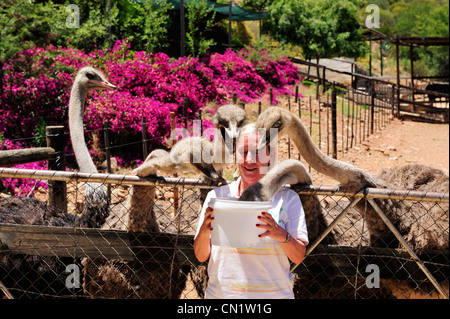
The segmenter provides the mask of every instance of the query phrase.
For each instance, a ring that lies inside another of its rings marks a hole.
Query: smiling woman
[[[247,125],[242,129],[238,145],[236,151],[236,159],[237,167],[242,178],[239,188],[239,196],[242,190],[255,183],[267,173],[270,168],[271,164],[276,159],[276,148],[273,148],[272,153],[269,146],[262,149],[258,149],[259,143],[258,143],[261,136],[258,132],[254,123]]]
[[[209,259],[208,272],[209,279],[204,298],[283,298],[290,299],[294,298],[292,287],[293,276],[290,272],[289,259],[298,264],[303,260],[308,240],[304,211],[299,196],[293,191],[283,187],[275,193],[268,203],[270,209],[259,214],[254,222],[254,226],[262,231],[258,237],[262,245],[257,248],[239,247],[230,247],[211,244],[211,234],[213,230],[214,210],[209,204],[215,198],[238,198],[245,189],[258,182],[269,171],[269,165],[273,165],[276,158],[276,152],[272,152],[272,147],[259,148],[259,138],[265,138],[259,135],[255,125],[249,124],[242,128],[240,137],[238,141],[236,159],[240,177],[231,183],[217,188],[209,192],[204,202],[194,243],[194,253],[199,261],[203,262]],[[236,224],[240,223],[239,214],[236,214]]]

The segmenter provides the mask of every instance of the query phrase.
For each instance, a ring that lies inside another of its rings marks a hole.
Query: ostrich
[[[143,164],[133,172],[136,176],[144,177],[152,175],[156,175],[158,171],[171,174],[175,171],[194,172],[200,172],[206,175],[200,177],[204,179],[205,176],[218,184],[225,182],[221,175],[226,164],[231,162],[230,158],[235,152],[236,141],[239,136],[240,130],[246,120],[246,114],[245,110],[238,106],[231,104],[227,104],[218,108],[213,119],[213,123],[216,129],[216,133],[212,142],[204,138],[198,137],[190,137],[180,140],[169,152],[159,149],[152,151]],[[204,294],[207,280],[206,267],[202,265],[190,268],[190,274],[197,291],[201,298]],[[154,198],[155,187],[148,189],[148,198]],[[203,202],[207,192],[206,190],[200,190],[200,201]],[[118,217],[112,217],[111,223],[117,223]]]
[[[107,262],[99,259],[93,260],[85,258],[80,262],[85,266],[84,287],[84,293],[92,293],[91,296],[118,297],[160,297],[167,296],[168,285],[163,283],[167,282],[167,271],[160,265],[149,264],[143,265],[137,261],[126,263],[118,261]],[[85,197],[86,203],[80,218],[73,214],[68,214],[33,199],[1,199],[0,204],[0,222],[11,223],[71,227],[75,226],[108,228],[103,225],[109,209],[105,190],[101,184],[93,183],[85,185]],[[23,297],[32,297],[43,293],[52,294],[73,294],[65,286],[65,266],[74,262],[73,258],[65,260],[64,258],[0,254],[0,268],[5,269],[6,273],[2,275],[4,285],[12,291],[30,291]],[[113,88],[99,71],[89,67],[80,69],[76,77],[72,90],[69,106],[69,116],[71,137],[76,157],[82,172],[96,172],[95,165],[90,157],[84,142],[82,120],[84,100],[88,91],[97,88]],[[153,198],[145,196],[146,187],[135,187],[131,196],[127,199],[130,207],[129,216],[144,216],[150,212],[145,224],[130,217],[129,230],[141,230],[158,231],[157,222],[151,218]],[[179,296],[185,283],[185,275],[175,269],[171,278],[174,286],[172,296]],[[24,280],[20,272],[30,269],[34,272]],[[103,266],[111,263],[116,267],[108,268]],[[43,281],[47,281],[41,286],[47,288],[41,289],[38,284]],[[105,284],[105,289],[101,290],[100,284]],[[52,282],[51,288],[47,283]],[[146,210],[139,209],[146,206]],[[139,288],[140,283],[143,288]]]
[[[409,166],[391,171],[386,171],[379,177],[375,177],[350,164],[330,158],[321,152],[310,137],[302,121],[295,114],[280,108],[271,107],[261,113],[257,120],[257,127],[267,131],[271,128],[278,128],[278,134],[288,134],[294,142],[302,155],[309,164],[319,172],[331,177],[340,182],[342,190],[356,192],[365,187],[377,187],[381,188],[398,187],[405,189],[414,189],[413,185],[428,185],[421,188],[429,191],[433,189],[448,192],[448,176],[441,172],[422,166]],[[404,208],[404,203],[395,203],[390,200],[377,199],[376,201],[386,214],[389,219],[405,237],[410,245],[417,250],[427,248],[448,249],[448,236],[442,236],[442,232],[429,232],[419,231],[419,221],[424,219],[418,210]],[[355,206],[365,217],[370,235],[370,245],[381,247],[398,247],[398,242],[371,206],[360,202]],[[448,224],[448,215],[438,208],[438,221]],[[398,180],[401,175],[403,183],[392,184],[394,180]],[[428,236],[427,244],[423,239]],[[437,225],[441,229],[445,229]]]
[[[414,190],[448,192],[449,177],[442,172],[422,165],[411,165],[383,171],[377,178],[350,164],[329,158],[316,147],[300,119],[291,112],[278,108],[270,108],[261,114],[257,121],[257,127],[267,131],[271,128],[277,128],[280,134],[288,134],[294,142],[304,158],[317,170],[341,182],[340,188],[345,191],[356,192],[365,187],[396,188]],[[426,203],[409,208],[405,202],[376,199],[377,203],[413,249],[417,252],[429,249],[448,250],[448,212],[448,204],[438,206]],[[355,207],[364,216],[369,232],[369,242],[371,246],[397,248],[399,244],[395,237],[371,206],[361,203]],[[248,189],[241,199],[252,200],[268,200],[278,189],[281,181],[293,183],[296,179],[289,170],[289,165],[281,169],[274,168],[273,174],[268,174],[261,180],[260,184]],[[305,297],[305,286],[314,291],[315,278],[304,278],[304,274],[297,274],[294,288],[296,295]],[[308,223],[308,215],[322,216],[319,202],[308,202],[301,196],[305,209],[307,220],[308,232],[312,224]],[[396,288],[383,287],[382,291],[377,291],[378,297],[394,298]],[[344,288],[340,293],[330,286],[327,294],[321,297],[336,297],[347,292]],[[315,226],[309,236],[313,241],[320,232]],[[339,278],[327,278],[326,282],[337,282],[340,288]],[[338,243],[335,237],[330,237],[328,243]],[[293,173],[299,168],[292,164]],[[349,296],[354,294],[354,289],[350,289]],[[262,146],[270,140],[266,140],[261,142]],[[320,297],[317,293],[309,297]],[[360,289],[360,293],[365,293],[370,294]]]
[[[135,297],[146,298],[178,298],[184,287],[188,270],[195,281],[202,281],[202,268],[191,269],[178,266],[175,260],[172,264],[159,264],[147,262],[143,265],[139,260],[128,262],[84,259],[83,263],[84,267],[84,290],[88,295],[96,297],[105,297],[112,296],[120,298],[131,298]],[[224,165],[223,160],[227,159],[226,155],[233,152],[233,139],[237,138],[239,130],[245,120],[245,111],[235,105],[226,105],[219,107],[214,118],[214,123],[221,133],[216,134],[213,143],[201,137],[193,137],[182,139],[169,152],[159,149],[152,151],[141,166],[133,170],[132,174],[142,177],[155,176],[158,171],[168,173],[181,170],[185,171],[201,172],[214,181],[224,181],[220,175]],[[159,232],[160,230],[153,210],[156,186],[133,185],[131,189],[131,194],[122,205],[118,205],[113,208],[103,227],[104,228],[125,229],[136,232],[143,231]],[[207,161],[194,161],[197,155],[206,155]]]
[[[0,198],[0,223],[69,227],[79,226],[84,227],[101,227],[107,215],[107,198],[103,188],[96,184],[90,184],[85,186],[87,203],[80,218],[74,214],[70,214],[51,206],[45,204],[38,200],[29,198]],[[56,295],[74,294],[65,287],[65,266],[74,262],[73,258],[62,258],[25,255],[14,255],[0,252],[0,276],[5,284],[17,297],[34,297],[42,295]],[[81,68],[75,79],[71,93],[69,105],[69,113],[71,136],[76,156],[80,166],[80,170],[84,172],[96,172],[96,169],[84,143],[82,118],[84,101],[89,91],[101,89],[112,89],[116,87],[108,82],[102,73],[90,67]],[[23,273],[28,273],[25,279]]]
[[[246,112],[241,107],[231,104],[227,104],[218,108],[213,118],[213,123],[216,129],[216,133],[212,142],[202,137],[191,137],[185,138],[177,142],[169,152],[159,149],[150,153],[144,164],[133,172],[138,176],[143,176],[156,175],[157,171],[171,175],[174,171],[195,172],[199,172],[204,174],[210,179],[216,182],[224,182],[221,175],[226,164],[233,162],[230,159],[235,152],[236,141],[239,136],[240,129],[243,125],[246,119]]]
[[[72,144],[76,158],[78,164],[81,172],[92,173],[98,173],[97,169],[88,151],[84,137],[83,122],[83,118],[84,106],[87,93],[93,90],[110,89],[115,89],[116,86],[108,82],[105,76],[99,71],[89,66],[84,67],[79,70],[72,87],[69,103],[69,125]],[[87,224],[88,227],[94,227],[102,224],[108,215],[109,205],[107,194],[105,189],[101,183],[86,183],[84,187],[85,189],[85,200],[83,209],[82,220],[83,224]]]
[[[188,137],[177,142],[169,152],[162,149],[156,149],[149,154],[143,164],[134,170],[131,174],[141,177],[156,176],[158,172],[168,174],[172,174],[177,171],[203,173],[202,178],[206,177],[217,183],[226,182],[221,175],[224,167],[230,161],[228,157],[234,153],[236,140],[246,119],[246,113],[242,108],[228,103],[218,108],[213,119],[214,126],[221,134],[215,134],[213,142],[201,137]],[[150,219],[155,222],[150,228],[154,230],[157,228],[153,210],[153,200],[156,189],[155,187],[133,186],[131,190],[131,195],[124,204],[113,209],[104,226],[107,228],[140,230],[146,229]],[[142,207],[141,212],[137,211],[132,214],[127,214],[132,207]],[[200,196],[205,197],[203,189]],[[146,225],[137,225],[143,223]]]

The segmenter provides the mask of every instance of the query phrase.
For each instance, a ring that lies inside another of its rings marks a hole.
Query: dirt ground
[[[427,123],[409,120],[402,120],[394,118],[393,121],[380,131],[368,137],[368,139],[350,150],[343,155],[338,152],[338,159],[351,163],[374,175],[378,175],[383,169],[387,169],[414,163],[421,164],[443,170],[448,176],[449,172],[449,124],[443,124]],[[314,184],[320,184],[332,185],[336,184],[325,177],[317,175],[314,180]]]

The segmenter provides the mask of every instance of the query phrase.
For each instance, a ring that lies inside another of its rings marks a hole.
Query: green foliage
[[[173,7],[165,0],[144,0],[139,3],[133,3],[128,0],[121,0],[115,2],[111,11],[114,13],[112,25],[112,32],[114,35],[114,40],[129,38],[132,46],[134,50],[144,50],[148,52],[155,52],[167,46],[168,43],[161,40],[167,38],[167,30],[170,23],[170,18],[168,11]]]
[[[302,46],[305,57],[315,57],[317,58],[339,56],[358,57],[364,55],[367,51],[367,46],[361,41],[362,31],[360,24],[357,18],[358,9],[352,1],[348,0],[331,1],[325,0],[306,0],[302,1],[292,0],[281,0],[274,1],[266,8],[271,16],[269,28],[275,39]]]
[[[215,17],[215,12],[208,5],[206,0],[200,0],[196,1],[186,1],[185,6],[187,11],[185,16],[187,20],[186,39],[186,54],[195,57],[201,56],[207,52],[209,48],[213,46],[215,43],[214,39],[205,37],[205,34],[213,28]]]
[[[51,40],[52,33],[54,31],[53,24],[53,19],[58,17],[58,14],[53,14],[53,4],[47,4],[35,3],[33,0],[25,1],[3,0],[0,5],[0,105],[3,97],[5,70],[4,65],[11,61],[17,53],[36,45],[43,45]]]
[[[170,20],[169,10],[173,6],[168,4],[166,0],[143,0],[138,3],[127,0],[112,1],[109,7],[104,0],[83,1],[79,0],[66,0],[64,4],[51,2],[38,3],[33,0],[23,1],[5,0],[0,4],[0,60],[5,61],[21,50],[28,44],[41,46],[48,43],[58,46],[71,46],[89,52],[98,48],[103,49],[111,47],[115,40],[128,38],[134,50],[145,50],[151,52],[155,52],[165,47],[168,43],[161,40],[167,38],[167,31]],[[79,22],[79,26],[74,26],[69,23],[76,17]],[[77,12],[70,5],[76,5]]]
[[[361,7],[360,14],[362,22],[364,22],[365,16],[365,7],[369,4],[375,4],[379,6],[380,10],[380,27],[379,31],[384,33],[389,37],[398,36],[423,37],[449,37],[449,0],[412,0],[408,1],[404,0],[365,0]],[[441,47],[436,46],[432,47],[420,47],[414,49],[415,57],[414,55],[415,75],[437,75],[448,76],[449,64],[449,48],[446,46]],[[400,47],[400,56],[405,67],[409,70],[409,48]],[[386,48],[385,55],[393,52]]]
[[[391,10],[394,16],[393,24],[389,26],[388,32],[398,34],[404,36],[437,37],[449,36],[449,4],[448,0],[413,0],[409,2],[399,1],[391,5]]]

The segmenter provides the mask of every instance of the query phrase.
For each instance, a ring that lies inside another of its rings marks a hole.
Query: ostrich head
[[[281,135],[285,133],[288,129],[291,123],[292,117],[291,113],[288,111],[278,107],[269,107],[263,112],[259,115],[256,122],[256,126],[258,130],[262,130],[265,135],[265,140],[261,138],[258,148],[263,148],[273,140],[277,134]]]
[[[85,88],[89,92],[93,90],[110,89],[116,89],[117,87],[109,82],[106,78],[104,74],[98,70],[92,67],[88,66],[82,68],[79,70],[74,82],[79,84],[80,86]]]
[[[222,106],[218,108],[215,115],[213,119],[213,123],[215,127],[219,129],[221,136],[222,140],[225,144],[225,148],[229,154],[234,154],[236,147],[236,142],[238,138],[240,133],[240,129],[243,125],[246,119],[246,113],[244,109],[238,106],[232,104],[228,104]]]

